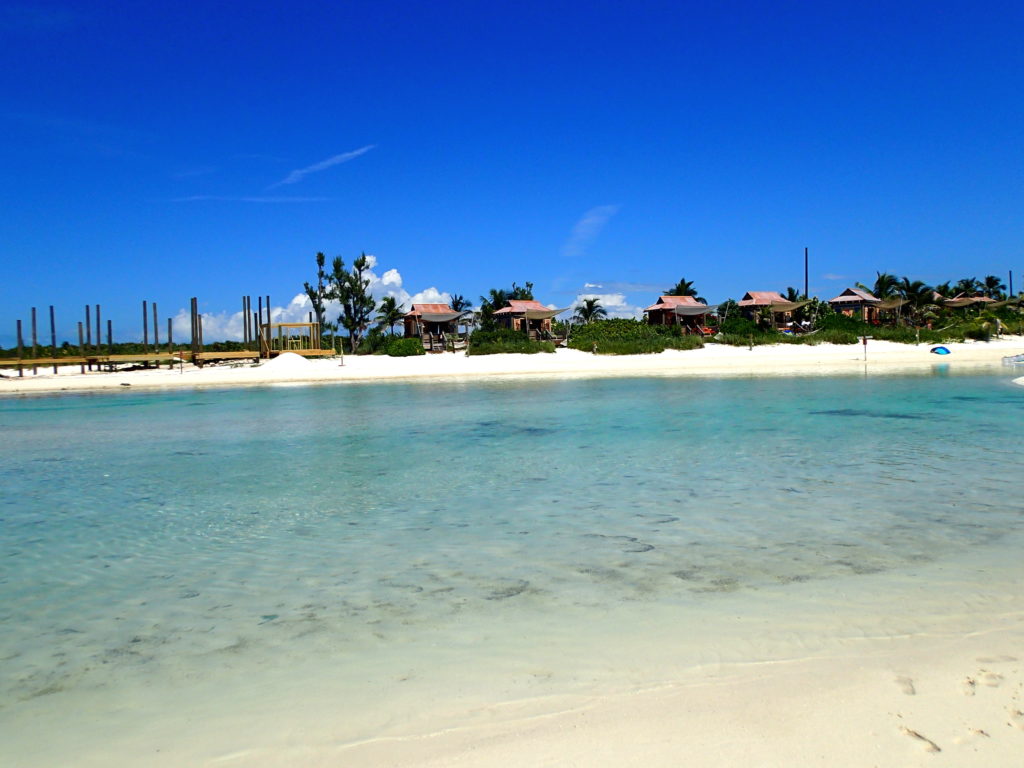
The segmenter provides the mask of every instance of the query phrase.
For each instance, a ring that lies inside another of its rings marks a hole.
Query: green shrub
[[[523,332],[504,328],[485,331],[480,329],[472,333],[466,352],[467,355],[509,354],[521,354],[554,353],[555,347],[552,342],[544,341],[530,341]]]
[[[872,334],[872,327],[859,318],[844,315],[840,313],[833,314],[819,317],[816,323],[816,328],[825,331],[840,331],[850,333],[857,335]]]
[[[679,350],[689,350],[703,348],[704,344],[704,339],[696,335],[678,335],[680,336],[668,337],[664,339],[667,348]]]
[[[982,326],[968,329],[964,331],[964,336],[970,339],[987,342],[991,340],[991,330],[986,323]]]
[[[666,333],[658,330],[663,327],[669,333],[675,331],[678,335],[678,328],[667,326],[655,326],[630,318],[614,318],[616,319],[597,320],[587,324],[575,327],[572,332],[572,339],[577,340],[581,345],[575,348],[589,349],[593,342],[646,339],[659,338]]]
[[[383,347],[383,351],[387,356],[398,357],[402,357],[422,355],[426,354],[421,338],[406,338],[392,337]]]
[[[680,349],[691,349],[703,347],[702,337],[684,334],[679,326],[650,325],[627,317],[595,321],[575,328],[567,346],[571,348],[591,352],[596,348],[598,354],[613,354],[617,355],[658,353],[667,348]]]
[[[821,330],[813,333],[796,335],[786,334],[781,334],[780,342],[791,344],[818,345],[823,343],[840,344],[857,344],[860,340],[860,335],[855,332],[844,330]]]
[[[742,317],[733,317],[725,320],[720,324],[719,331],[723,334],[728,336],[735,335],[742,335],[747,336],[762,333],[761,329],[752,321]]]

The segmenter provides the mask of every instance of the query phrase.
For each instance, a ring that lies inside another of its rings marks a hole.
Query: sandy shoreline
[[[778,345],[747,348],[712,344],[700,350],[681,351],[669,350],[657,355],[601,356],[563,348],[554,354],[466,356],[462,353],[447,353],[417,357],[346,356],[343,363],[337,359],[291,360],[284,358],[256,365],[210,366],[200,369],[193,366],[130,371],[79,373],[77,366],[66,366],[56,376],[47,369],[20,378],[15,371],[5,370],[0,381],[0,395],[116,390],[128,387],[154,389],[249,386],[289,383],[355,383],[428,380],[477,380],[545,377],[549,378],[663,376],[868,375],[894,373],[927,373],[937,369],[959,372],[1001,367],[1003,358],[1024,353],[1024,337],[1008,337],[992,342],[969,342],[946,345],[953,353],[942,357],[931,353],[929,345],[908,345],[869,340],[866,352],[862,345]]]
[[[1024,745],[1024,665],[1021,661],[1021,621],[1019,616],[998,621],[1003,626],[965,637],[930,639],[916,637],[866,641],[860,653],[694,670],[690,678],[650,690],[564,701],[562,710],[518,714],[499,721],[404,738],[384,738],[336,749],[272,750],[254,758],[251,764],[278,765],[296,764],[367,766],[391,765],[424,768],[447,766],[632,766],[724,768],[735,766],[1009,766],[1018,764]]]

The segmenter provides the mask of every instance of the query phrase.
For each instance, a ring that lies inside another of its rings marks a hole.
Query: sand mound
[[[306,358],[295,353],[285,352],[265,363],[261,367],[262,369],[278,371],[279,372],[304,371],[312,368],[312,363]]]

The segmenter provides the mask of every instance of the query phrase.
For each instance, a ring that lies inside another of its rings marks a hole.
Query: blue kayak
[[[930,349],[930,352],[935,354],[942,355],[948,355],[952,352],[947,348],[943,346],[937,346]]]

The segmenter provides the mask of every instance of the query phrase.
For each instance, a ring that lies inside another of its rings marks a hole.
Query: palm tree
[[[381,300],[376,319],[380,327],[387,327],[394,336],[394,325],[401,321],[403,317],[402,306],[397,304],[395,297],[389,296]]]
[[[664,295],[669,296],[688,296],[696,298],[700,303],[706,303],[705,299],[699,295],[693,281],[689,281],[682,277],[676,285],[666,291]]]
[[[453,311],[461,312],[470,308],[470,301],[460,294],[453,294],[449,305]]]
[[[868,292],[881,299],[892,298],[899,294],[898,288],[899,282],[898,278],[894,275],[887,273],[876,271],[876,280],[873,286],[869,287],[861,283],[857,283],[857,287]]]
[[[1006,286],[999,277],[993,275],[989,275],[984,278],[983,285],[984,294],[990,298],[999,299],[1006,290]]]
[[[791,286],[788,286],[783,294],[788,302],[797,302],[806,299],[806,296],[800,293],[798,289]]]
[[[921,281],[911,281],[908,277],[904,277],[898,287],[898,292],[913,308],[914,319],[918,320],[922,319],[928,306],[934,303],[933,295],[934,289]]]
[[[948,281],[934,286],[934,291],[943,298],[951,298],[954,294],[954,289],[951,283]]]
[[[607,318],[607,312],[600,304],[599,298],[584,298],[582,304],[578,306],[573,320],[588,325],[591,321]]]
[[[982,283],[974,277],[960,279],[956,284],[954,290],[957,295],[975,296],[982,291],[983,287]]]

